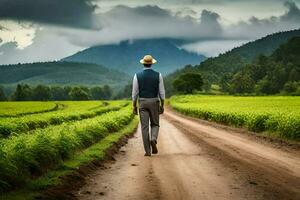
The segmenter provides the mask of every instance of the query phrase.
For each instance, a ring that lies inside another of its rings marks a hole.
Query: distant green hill
[[[114,70],[108,69],[102,66],[94,64],[81,63],[69,62],[48,62],[44,63],[21,64],[17,65],[4,65],[0,66],[0,84],[10,85],[15,84],[22,83],[26,83],[34,85],[38,84],[55,85],[102,85],[107,84],[113,87],[121,86],[127,83],[130,77],[123,73]]]
[[[196,66],[197,69],[201,71],[208,71],[213,72],[218,75],[219,74],[227,73],[233,72],[242,68],[245,64],[250,63],[254,60],[257,56],[262,54],[267,56],[272,54],[272,52],[276,49],[282,44],[286,42],[291,38],[296,36],[300,36],[300,29],[296,30],[276,33],[275,33],[254,41],[233,49],[217,57],[208,59],[204,62]]]
[[[167,76],[166,81],[169,95],[173,92],[172,84],[173,80],[181,74],[190,71],[200,72],[204,77],[208,88],[210,84],[216,83],[219,84],[221,80],[224,76],[230,76],[235,73],[241,70],[248,64],[250,64],[255,61],[258,56],[261,55],[269,56],[281,45],[285,43],[290,39],[297,36],[300,36],[300,29],[290,31],[275,33],[254,41],[233,49],[232,50],[213,58],[209,58],[200,64],[199,65],[191,66],[185,68],[177,71]]]
[[[154,68],[165,74],[172,72],[188,64],[198,64],[204,60],[205,56],[200,55],[193,53],[187,51],[178,47],[183,42],[179,40],[167,39],[147,39],[142,40],[126,41],[119,43],[121,44],[104,45],[92,47],[79,52],[62,60],[67,61],[71,61],[80,62],[101,64],[110,68],[111,69],[116,69],[120,71],[124,72],[132,76],[136,71],[141,70],[141,66],[139,61],[144,55],[149,54],[153,55],[158,61]]]

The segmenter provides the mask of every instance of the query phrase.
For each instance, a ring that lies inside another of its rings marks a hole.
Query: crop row
[[[130,107],[126,106],[118,111],[114,111],[89,119],[64,124],[57,126],[51,126],[45,129],[39,129],[33,132],[35,134],[21,134],[4,139],[0,143],[0,190],[6,190],[21,185],[31,178],[39,176],[46,172],[47,170],[55,167],[64,160],[69,158],[77,151],[85,148],[99,141],[110,133],[117,131],[124,127],[132,121],[133,117]]]
[[[33,130],[39,128],[44,128],[50,125],[57,125],[68,121],[83,120],[81,119],[91,118],[104,113],[114,110],[118,110],[128,104],[124,102],[113,102],[106,106],[95,109],[90,108],[89,110],[84,109],[72,110],[71,109],[54,112],[45,113],[41,114],[37,114],[26,116],[15,118],[0,118],[0,136],[5,137],[9,136],[13,133],[19,133]]]
[[[288,97],[234,97],[202,96],[178,96],[172,97],[170,104],[175,110],[184,114],[194,117],[218,122],[239,127],[245,127],[252,131],[259,132],[266,131],[274,135],[285,138],[296,139],[300,139],[300,117],[299,108],[300,104],[299,99]]]
[[[50,112],[55,113],[68,112],[72,110],[89,110],[96,109],[101,107],[106,106],[110,103],[106,102],[98,101],[67,101],[47,102],[28,101],[24,102],[0,102],[0,117],[3,118],[17,117],[28,116],[37,114]]]
[[[60,109],[62,104],[51,102],[0,102],[0,117],[16,117],[24,115],[40,113],[48,112],[58,110],[56,109]]]

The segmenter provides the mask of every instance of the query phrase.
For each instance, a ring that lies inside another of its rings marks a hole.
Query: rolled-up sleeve
[[[163,78],[160,72],[159,81],[159,97],[162,101],[163,100],[165,99],[165,90]]]
[[[132,99],[133,101],[137,101],[138,95],[139,93],[138,82],[136,74],[135,74],[133,79],[132,90]]]

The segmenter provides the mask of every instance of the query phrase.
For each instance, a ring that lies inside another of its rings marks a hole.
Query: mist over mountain
[[[199,64],[207,58],[204,56],[189,52],[179,47],[183,41],[179,40],[165,39],[146,39],[144,40],[125,41],[118,44],[96,46],[86,49],[68,57],[61,60],[65,61],[80,62],[100,64],[105,66],[111,69],[115,69],[128,74],[131,75],[140,70],[142,67],[139,61],[145,54],[150,54],[159,61],[154,66],[154,68],[164,74],[167,74],[172,72],[183,67],[188,64],[193,64],[191,65]]]

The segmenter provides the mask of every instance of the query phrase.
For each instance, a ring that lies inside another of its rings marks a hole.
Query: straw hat
[[[144,57],[144,58],[140,60],[140,63],[143,64],[155,64],[157,62],[151,55],[147,55],[145,56]]]

